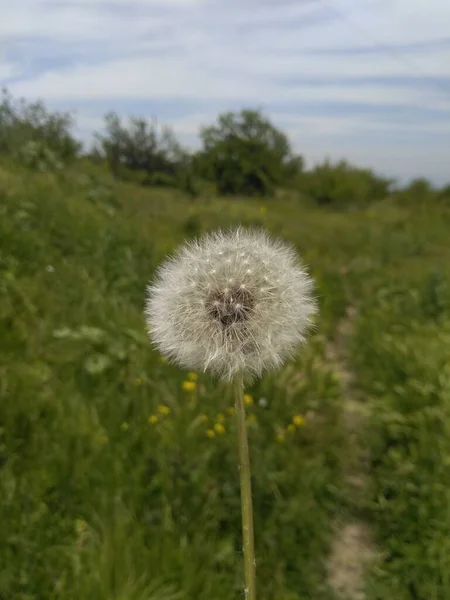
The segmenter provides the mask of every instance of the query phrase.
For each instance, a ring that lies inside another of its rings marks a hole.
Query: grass
[[[236,433],[230,390],[203,374],[188,374],[163,362],[147,340],[143,318],[144,289],[158,263],[183,239],[221,225],[261,225],[295,243],[316,278],[321,309],[318,327],[305,349],[276,375],[266,376],[247,391],[250,446],[252,462],[258,588],[261,600],[329,600],[335,597],[326,582],[325,567],[335,517],[359,510],[371,524],[385,557],[368,579],[368,597],[434,600],[450,597],[448,489],[450,454],[448,430],[450,265],[449,210],[442,206],[395,206],[386,202],[348,213],[317,209],[290,195],[269,202],[203,197],[192,200],[175,191],[148,190],[114,182],[106,173],[88,165],[59,174],[36,174],[4,164],[0,169],[0,345],[0,597],[8,599],[166,600],[207,598],[225,600],[242,596],[242,566]],[[343,397],[336,376],[325,359],[327,343],[349,304],[360,309],[352,340],[353,364],[363,396],[373,407],[368,433],[372,456],[372,483],[361,506],[355,506],[341,472],[350,452],[341,425]]]

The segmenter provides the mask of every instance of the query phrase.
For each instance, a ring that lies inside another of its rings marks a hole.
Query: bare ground
[[[343,424],[349,449],[349,458],[344,469],[344,478],[356,505],[364,496],[368,480],[368,455],[361,443],[368,411],[367,407],[358,397],[354,375],[351,369],[347,349],[347,343],[352,331],[352,324],[357,311],[354,307],[348,307],[346,316],[341,321],[337,329],[335,339],[327,346],[327,358],[339,379],[344,400],[343,413]],[[348,517],[339,521],[334,524],[335,533],[327,566],[328,584],[338,597],[347,600],[365,600],[364,586],[365,574],[373,563],[377,555],[369,525],[359,518]]]

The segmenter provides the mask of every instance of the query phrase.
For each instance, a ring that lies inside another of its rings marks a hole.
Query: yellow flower
[[[134,382],[135,386],[139,386],[143,383],[142,382],[141,378],[137,377]]]
[[[203,422],[207,422],[208,420],[208,416],[203,414],[204,415],[200,415],[200,421]]]
[[[251,406],[252,405],[254,401],[252,396],[248,394],[244,394],[244,402],[247,406]]]
[[[214,426],[214,431],[221,435],[225,433],[225,429],[223,425],[220,423],[216,423]]]
[[[235,410],[234,407],[229,407],[227,410],[227,412],[230,416],[234,415]]]
[[[196,388],[196,382],[192,381],[184,381],[182,384],[182,389],[189,392],[194,391]]]
[[[294,424],[292,424],[292,423],[288,425],[287,430],[289,433],[293,433],[294,432],[296,428]]]
[[[195,372],[190,372],[187,374],[188,380],[195,382],[196,382],[198,378],[198,374]]]
[[[209,428],[206,432],[207,437],[211,439],[215,437],[215,434],[214,430],[210,429]]]
[[[171,410],[168,406],[164,405],[159,405],[158,408],[158,412],[162,415],[167,416],[171,411]]]
[[[129,428],[129,424],[127,422],[123,422],[121,425],[122,432],[123,431],[127,431]]]
[[[81,535],[86,531],[87,527],[87,522],[83,519],[76,519],[75,524],[75,529],[77,534],[80,535]]]
[[[219,423],[223,423],[225,419],[225,416],[221,413],[219,413],[216,418],[217,418],[217,422]]]
[[[256,423],[257,420],[255,415],[253,414],[252,414],[248,416],[247,421],[250,424]]]
[[[148,422],[149,424],[153,424],[157,423],[159,419],[158,416],[154,415],[152,415],[148,418]]]
[[[277,442],[282,443],[283,443],[285,438],[284,433],[281,433],[277,434],[276,438]]]
[[[295,415],[292,420],[294,425],[297,427],[300,427],[304,425],[306,421],[304,417],[301,415]]]

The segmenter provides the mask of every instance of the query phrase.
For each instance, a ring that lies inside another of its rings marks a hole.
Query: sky
[[[450,0],[14,0],[3,5],[0,23],[0,86],[6,86],[13,96],[30,100],[42,99],[49,109],[75,111],[77,136],[88,143],[94,131],[102,130],[104,114],[112,110],[123,116],[157,117],[161,124],[170,125],[183,143],[192,148],[199,147],[199,127],[213,123],[220,112],[258,107],[288,135],[296,151],[304,156],[309,167],[325,159],[343,159],[404,181],[423,175],[439,186],[450,182]]]

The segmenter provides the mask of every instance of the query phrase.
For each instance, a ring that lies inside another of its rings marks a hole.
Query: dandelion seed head
[[[145,313],[150,336],[163,355],[184,368],[203,371],[208,370],[224,379],[231,379],[241,371],[249,378],[278,367],[295,352],[312,325],[311,318],[316,311],[316,303],[312,295],[313,282],[291,247],[270,237],[263,231],[246,230],[240,227],[228,232],[218,231],[183,245],[174,256],[163,263],[148,290]]]

